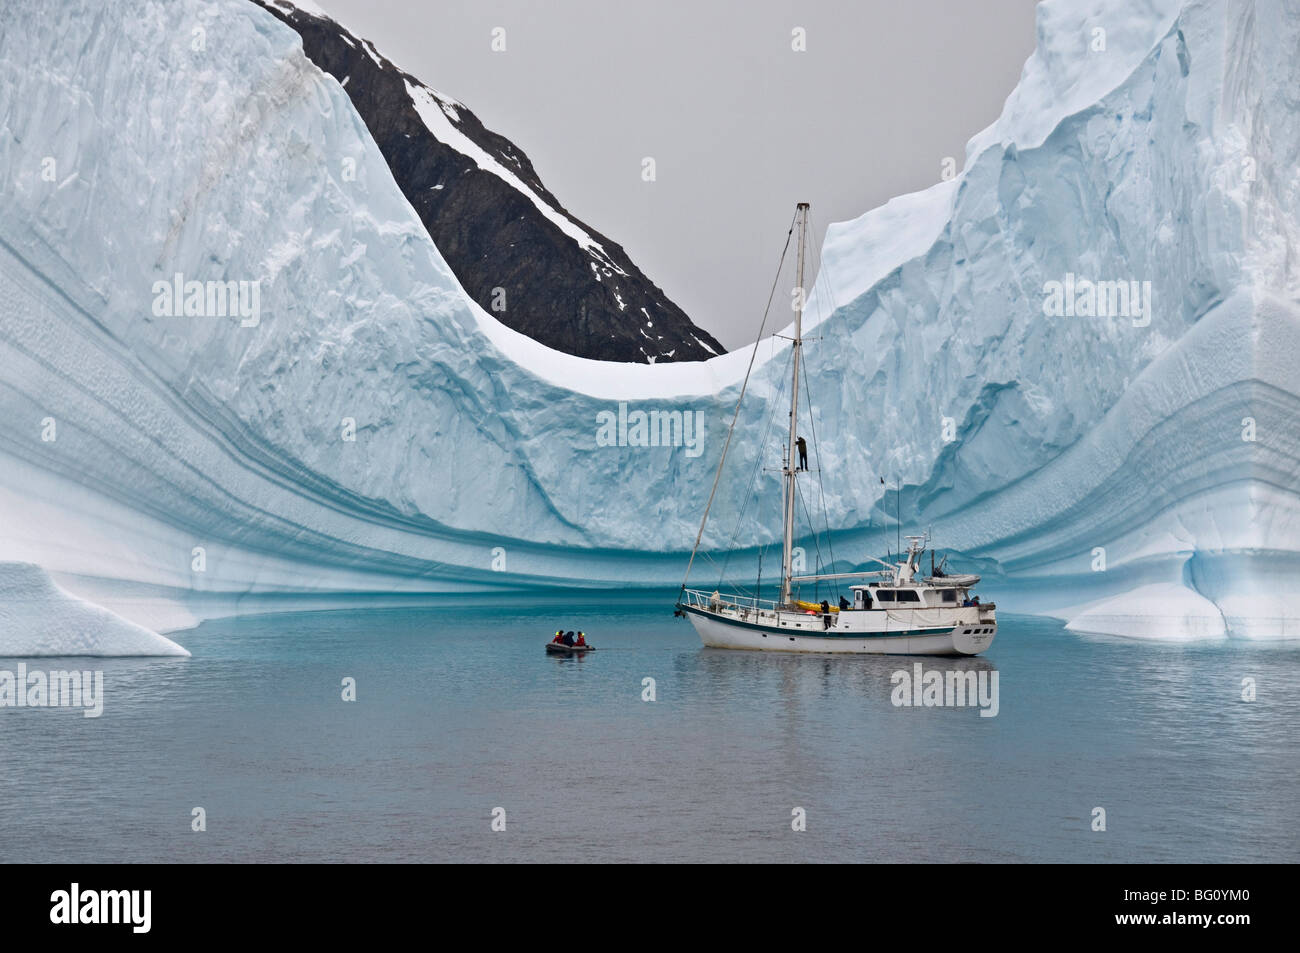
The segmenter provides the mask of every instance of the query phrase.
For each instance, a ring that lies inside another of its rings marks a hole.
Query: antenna
[[[896,478],[895,484],[896,496],[896,545],[901,555],[901,486]]]

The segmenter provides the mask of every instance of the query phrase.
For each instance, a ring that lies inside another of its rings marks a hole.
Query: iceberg
[[[73,656],[191,656],[188,651],[169,639],[118,616],[103,608],[75,598],[55,585],[41,568],[32,564],[0,563],[0,657]]]
[[[0,31],[0,560],[38,564],[65,590],[164,632],[219,613],[387,598],[679,585],[751,355],[747,349],[698,363],[614,365],[555,352],[497,321],[464,294],[338,83],[307,60],[295,32],[252,2],[71,2],[56,23],[35,0],[14,0]],[[970,142],[956,177],[828,229],[805,318],[819,323],[805,358],[836,569],[859,568],[893,536],[895,512],[981,573],[1005,610],[1057,614],[1079,630],[1152,637],[1300,637],[1294,589],[1300,566],[1300,275],[1298,12],[1284,3],[1053,1],[1038,6],[1038,44],[999,119]],[[727,466],[754,479],[723,479],[703,544],[748,580],[779,526],[775,451],[759,441],[785,386],[790,349],[779,335],[759,344]],[[694,413],[705,439],[693,450],[673,439],[600,441],[602,420]],[[256,315],[226,307],[240,282],[258,287]],[[157,308],[159,290],[180,284],[181,308]]]

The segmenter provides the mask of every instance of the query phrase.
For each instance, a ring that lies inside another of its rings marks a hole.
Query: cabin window
[[[954,603],[957,601],[956,596],[956,590],[942,590],[942,601],[946,603]]]
[[[898,590],[896,596],[896,601],[901,602],[909,602],[920,603],[919,593],[914,590]]]
[[[892,590],[878,590],[876,594],[877,600],[881,602],[891,602],[895,601],[895,592]]]

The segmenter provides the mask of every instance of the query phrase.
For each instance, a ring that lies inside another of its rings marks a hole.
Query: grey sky
[[[753,340],[795,202],[809,200],[818,245],[829,222],[851,219],[893,197],[935,183],[946,155],[961,165],[966,140],[997,117],[1035,43],[1033,0],[774,0],[613,3],[607,0],[317,0],[318,5],[424,83],[465,103],[487,125],[526,151],[542,179],[571,212],[623,245],[636,263],[700,325],[733,349]],[[643,182],[640,162],[648,155],[656,160],[657,182]],[[791,51],[791,30],[806,29],[807,52]],[[505,28],[506,52],[491,51],[492,28]]]

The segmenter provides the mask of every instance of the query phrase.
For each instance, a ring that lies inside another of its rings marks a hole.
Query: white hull
[[[975,655],[987,650],[996,635],[996,621],[975,619],[921,630],[900,627],[897,635],[888,631],[866,632],[824,630],[819,618],[815,628],[810,622],[802,632],[791,628],[732,621],[718,614],[689,609],[687,614],[706,647],[781,652],[913,655]]]
[[[794,541],[798,473],[807,470],[807,446],[800,432],[799,404],[803,305],[796,303],[792,343],[789,431],[783,458],[783,529],[781,586],[778,600],[689,589],[684,581],[677,608],[688,615],[706,647],[746,650],[849,654],[936,655],[975,655],[989,648],[996,633],[995,604],[982,605],[969,590],[981,581],[977,574],[947,576],[931,555],[931,576],[919,579],[920,559],[929,541],[929,533],[909,536],[905,559],[895,562],[868,557],[885,569],[795,576]],[[848,586],[852,599],[838,597],[834,610],[827,602],[805,602],[798,598],[799,588],[810,583],[877,576],[878,582]],[[800,202],[795,210],[799,231],[796,287],[803,288],[808,203]],[[707,506],[685,576],[688,580],[709,514]],[[713,486],[716,491],[726,457],[725,445]],[[726,439],[729,444],[738,414]]]

